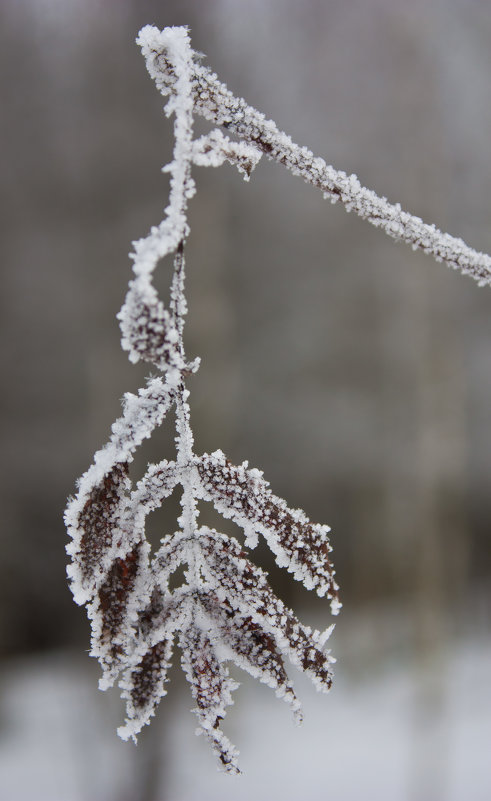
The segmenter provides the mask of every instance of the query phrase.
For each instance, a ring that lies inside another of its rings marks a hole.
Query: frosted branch
[[[199,63],[198,57],[195,53],[190,78],[194,112],[232,133],[323,192],[324,196],[334,202],[340,201],[346,208],[382,230],[393,239],[404,242],[473,278],[482,286],[491,284],[491,257],[471,248],[461,239],[442,232],[433,225],[424,223],[420,218],[403,211],[398,203],[394,204],[361,185],[357,177],[335,169],[305,147],[298,146],[270,120],[242,99],[233,95],[211,70]],[[177,79],[167,52],[154,37],[155,28],[146,27],[140,34],[140,39],[154,44],[144,48],[148,69],[163,95],[176,92]]]

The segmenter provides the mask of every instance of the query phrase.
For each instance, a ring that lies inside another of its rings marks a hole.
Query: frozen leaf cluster
[[[76,495],[70,499],[64,516],[70,536],[68,574],[76,603],[86,605],[92,628],[91,654],[99,659],[103,672],[100,685],[103,690],[118,681],[127,707],[127,721],[118,731],[124,739],[135,737],[150,720],[166,690],[167,675],[176,645],[180,648],[182,668],[191,686],[199,732],[205,735],[226,771],[237,772],[237,751],[219,727],[237,684],[228,673],[231,662],[266,684],[289,704],[297,721],[301,718],[300,707],[285,667],[285,658],[309,676],[318,690],[330,689],[332,658],[324,647],[332,626],[321,633],[302,624],[271,590],[265,574],[248,556],[262,535],[278,562],[307,587],[330,600],[333,614],[339,611],[338,589],[329,555],[328,527],[312,523],[303,511],[289,508],[284,500],[274,495],[260,471],[231,463],[221,451],[199,455],[195,454],[186,379],[199,368],[199,360],[187,361],[183,343],[183,326],[187,309],[184,291],[184,245],[188,234],[187,205],[195,190],[191,166],[218,166],[228,160],[248,179],[262,152],[269,152],[260,139],[236,142],[217,129],[197,139],[193,139],[193,115],[204,101],[213,104],[215,77],[208,91],[199,82],[200,68],[184,27],[159,30],[146,26],[138,37],[150,72],[163,93],[169,95],[165,113],[174,116],[175,145],[172,162],[165,168],[170,176],[170,195],[163,221],[133,246],[134,275],[119,316],[123,344],[132,362],[147,361],[161,372],[136,394],[125,394],[122,415],[113,425],[110,438],[79,481]],[[176,458],[149,465],[142,479],[134,485],[128,471],[136,450],[164,420],[172,408],[176,416]],[[174,533],[165,536],[153,554],[145,534],[146,517],[178,488],[181,493],[181,510]],[[210,502],[222,516],[231,519],[245,532],[245,544],[199,523],[199,501]],[[168,255],[174,258],[169,307],[162,304],[152,280],[157,263]],[[184,582],[173,588],[172,577],[180,567],[184,572]],[[220,110],[216,122],[225,127],[233,127]]]

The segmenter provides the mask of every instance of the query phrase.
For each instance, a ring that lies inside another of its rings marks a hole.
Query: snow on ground
[[[340,646],[341,656],[332,693],[326,696],[315,693],[304,676],[293,675],[304,709],[304,725],[295,728],[288,709],[268,689],[245,677],[223,728],[240,749],[243,775],[237,778],[219,774],[205,741],[194,736],[195,722],[189,710],[193,702],[175,673],[156,720],[138,747],[119,741],[114,732],[123,712],[116,694],[100,694],[96,688],[97,666],[86,656],[61,652],[4,666],[0,674],[0,801],[255,801],[361,801],[488,801],[491,797],[491,643],[483,638],[471,641],[452,642],[429,663],[392,656],[380,662],[367,659],[367,648],[360,648],[358,661]],[[152,772],[160,787],[159,793],[138,792]]]

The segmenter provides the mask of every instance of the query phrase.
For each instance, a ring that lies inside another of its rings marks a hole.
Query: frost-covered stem
[[[173,96],[168,99],[165,110],[167,115],[175,114],[174,128],[175,142],[172,162],[164,169],[170,174],[170,188],[169,201],[163,221],[157,226],[153,226],[149,234],[133,243],[134,251],[131,255],[134,261],[133,270],[135,277],[131,283],[125,302],[119,314],[122,333],[122,347],[129,352],[129,359],[134,362],[145,359],[163,370],[170,369],[174,371],[173,381],[178,381],[183,365],[176,352],[175,341],[180,332],[169,326],[169,314],[160,301],[152,281],[153,273],[159,260],[177,251],[178,255],[189,232],[189,228],[186,215],[188,202],[195,192],[195,185],[191,173],[193,154],[193,103],[191,94],[192,56],[188,33],[184,28],[158,30],[152,41],[167,52],[175,79]],[[138,40],[144,52],[148,56],[150,44],[144,36]],[[174,296],[174,318],[178,299]]]
[[[134,243],[135,251],[135,265],[134,270],[137,275],[147,271],[152,272],[158,259],[177,249],[179,245],[187,236],[189,229],[186,217],[187,203],[196,190],[191,176],[193,107],[191,99],[191,65],[192,53],[187,32],[182,28],[157,32],[160,44],[170,54],[173,74],[175,75],[174,93],[164,109],[168,117],[175,112],[174,134],[175,140],[173,161],[163,169],[170,174],[170,187],[169,202],[163,222],[153,228],[150,234]],[[144,50],[146,40],[139,40]]]
[[[297,145],[270,120],[243,100],[234,96],[210,69],[199,64],[194,58],[191,81],[194,111],[215,124],[223,127],[257,148],[271,159],[284,165],[293,173],[319,189],[333,202],[340,200],[348,211],[353,211],[395,239],[409,244],[415,249],[419,249],[476,280],[480,286],[491,284],[491,257],[468,246],[463,240],[442,232],[433,225],[426,224],[418,217],[403,211],[398,203],[394,204],[361,185],[357,177],[335,169],[306,148]],[[176,74],[165,50],[155,47],[145,53],[148,69],[163,95],[177,91]]]
[[[190,412],[187,400],[189,393],[182,382],[178,389],[176,399],[176,425],[177,433],[176,437],[177,455],[177,466],[185,480],[183,497],[182,501],[183,515],[182,526],[183,530],[194,534],[196,530],[196,521],[197,517],[193,492],[193,483],[191,473],[194,469],[193,437],[190,422]]]
[[[182,513],[179,521],[181,529],[196,541],[191,541],[189,549],[189,570],[187,574],[189,586],[198,586],[201,557],[201,552],[197,541],[198,531],[198,512],[195,494],[195,471],[193,445],[194,441],[190,421],[190,411],[188,401],[189,392],[182,381],[178,389],[176,401],[176,427],[177,431],[176,442],[178,456],[177,463],[181,470],[181,482],[183,489],[181,497],[181,505]]]
[[[177,466],[181,470],[183,491],[181,497],[181,504],[182,514],[179,522],[183,531],[196,538],[198,530],[198,512],[195,495],[194,439],[190,421],[189,392],[186,388],[183,378],[176,390],[176,433]],[[187,310],[187,304],[184,290],[185,286],[185,275],[184,246],[182,241],[178,246],[174,263],[174,270],[171,288],[170,311],[178,336],[176,347],[185,364],[185,355],[183,338],[184,320]],[[195,585],[199,583],[200,550],[197,543],[193,543],[189,550],[190,561],[188,576],[189,583]]]
[[[174,263],[174,269],[170,294],[170,310],[172,317],[178,336],[178,341],[177,346],[184,361],[184,352],[183,335],[184,321],[187,311],[187,304],[184,290],[185,280],[184,241],[182,239],[177,248]]]

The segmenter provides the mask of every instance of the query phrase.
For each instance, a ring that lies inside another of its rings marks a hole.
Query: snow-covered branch
[[[271,159],[286,166],[291,172],[322,191],[333,202],[340,201],[346,208],[383,230],[391,237],[419,249],[476,280],[480,286],[491,284],[491,257],[471,248],[461,239],[442,232],[433,225],[424,223],[420,218],[403,211],[398,203],[394,204],[361,185],[357,177],[335,169],[306,148],[296,145],[289,136],[279,130],[276,124],[240,98],[234,96],[212,71],[200,63],[198,54],[194,53],[190,78],[194,111],[213,123],[226,129]],[[147,26],[139,35],[148,70],[163,95],[175,94],[177,85],[177,77],[167,50],[162,45],[158,29]]]

